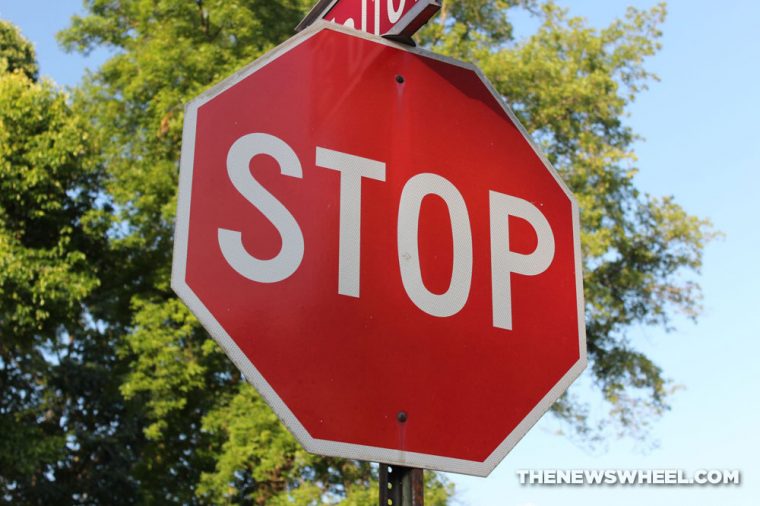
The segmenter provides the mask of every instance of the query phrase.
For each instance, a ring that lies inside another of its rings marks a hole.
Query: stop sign
[[[190,103],[186,109],[172,283],[175,290],[306,449],[315,453],[486,476],[586,366],[577,204],[570,193],[475,67],[320,21]]]

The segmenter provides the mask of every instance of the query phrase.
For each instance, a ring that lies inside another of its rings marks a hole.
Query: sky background
[[[760,279],[759,185],[760,145],[757,123],[760,118],[760,2],[753,0],[712,1],[702,0],[670,0],[668,18],[664,26],[663,48],[647,65],[661,78],[630,107],[629,125],[645,139],[636,145],[640,170],[636,180],[640,189],[658,196],[671,195],[690,213],[709,218],[726,237],[709,244],[700,281],[704,291],[704,313],[697,324],[676,318],[676,331],[669,333],[650,328],[634,331],[637,346],[651,356],[682,389],[672,398],[672,410],[655,424],[648,441],[612,440],[594,450],[556,434],[556,424],[549,415],[538,423],[487,479],[449,475],[457,487],[456,503],[480,506],[610,506],[687,504],[691,506],[756,506],[760,497],[760,376],[759,285]],[[68,24],[69,17],[81,9],[81,0],[0,0],[0,17],[14,22],[36,46],[42,74],[65,86],[76,85],[86,67],[95,68],[108,55],[100,50],[87,57],[62,52],[53,35]],[[660,487],[520,486],[516,470],[553,468],[682,469],[691,472],[703,468],[740,469],[743,485],[722,487]],[[602,27],[625,12],[627,5],[645,8],[656,4],[648,0],[557,0],[573,14],[586,17],[593,26]],[[518,33],[528,33],[532,21],[519,18]]]

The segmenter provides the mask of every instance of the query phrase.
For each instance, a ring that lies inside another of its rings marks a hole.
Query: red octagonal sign
[[[191,102],[186,110],[172,286],[306,449],[316,453],[486,476],[584,368],[586,362],[577,204],[568,190],[476,68],[321,21]]]

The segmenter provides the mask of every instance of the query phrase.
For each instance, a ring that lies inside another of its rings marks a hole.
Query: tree
[[[67,48],[84,52],[103,45],[114,55],[84,81],[70,101],[50,84],[35,82],[37,72],[30,46],[11,28],[0,29],[0,136],[0,242],[0,368],[0,429],[12,435],[0,445],[0,483],[4,499],[17,502],[125,503],[174,503],[311,504],[342,501],[346,505],[375,504],[375,474],[368,464],[313,456],[303,451],[170,290],[169,281],[183,103],[287,38],[311,2],[307,0],[85,0],[86,15],[75,18],[59,38]],[[667,324],[674,309],[697,315],[699,290],[688,274],[700,268],[702,247],[712,233],[707,223],[685,213],[672,199],[642,195],[635,187],[634,133],[623,123],[627,106],[654,76],[644,70],[644,59],[656,52],[664,6],[647,11],[629,10],[624,19],[596,31],[547,0],[448,0],[439,16],[418,36],[421,44],[438,52],[479,63],[577,195],[581,204],[589,347],[592,376],[622,431],[635,434],[655,414],[667,408],[667,383],[661,370],[634,347],[628,331],[641,324]],[[555,405],[554,413],[584,434],[592,434],[583,404],[567,397]],[[514,9],[529,9],[541,23],[535,34],[516,41],[510,21]],[[428,504],[446,504],[451,488],[438,476],[428,472]],[[52,140],[68,131],[65,144]]]
[[[51,83],[37,81],[37,68],[33,48],[12,25],[0,20],[0,393],[0,491],[0,500],[12,502],[43,502],[55,498],[57,486],[52,479],[56,467],[73,454],[64,420],[78,418],[72,411],[83,397],[68,386],[87,378],[84,362],[89,344],[74,337],[84,335],[84,302],[99,286],[97,268],[91,260],[99,256],[105,246],[102,213],[107,211],[96,204],[102,172],[93,155],[95,150],[87,122],[72,113],[65,95],[55,89]]]
[[[38,69],[34,49],[30,42],[23,37],[15,26],[6,22],[0,22],[0,72],[5,73],[21,72],[32,81],[36,81],[38,76]]]

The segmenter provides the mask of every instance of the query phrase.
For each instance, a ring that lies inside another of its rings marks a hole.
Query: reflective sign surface
[[[319,453],[486,476],[586,365],[577,206],[555,173],[545,163],[478,74],[471,67],[322,24],[308,30],[192,102],[187,108],[173,279],[173,287],[307,449]]]

